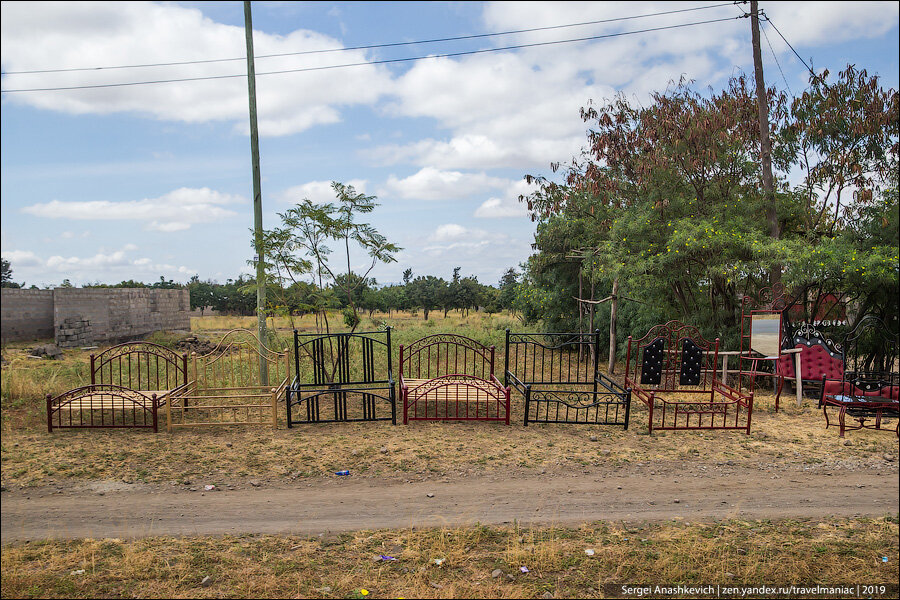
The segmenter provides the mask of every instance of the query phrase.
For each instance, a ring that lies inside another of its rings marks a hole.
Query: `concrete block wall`
[[[108,343],[139,339],[157,330],[190,330],[190,312],[189,291],[185,289],[113,288],[60,288],[53,290],[3,290],[2,315],[3,341],[39,339],[53,337],[66,342],[61,336],[71,335],[72,323],[84,321],[90,322],[91,335],[94,343]]]
[[[4,343],[10,341],[54,338],[53,303],[53,291],[9,288],[0,288],[0,337]]]
[[[173,290],[141,288],[95,288],[91,289],[54,289],[54,323],[58,325],[70,317],[90,320],[94,342],[115,342],[141,338],[155,331],[164,330],[190,330],[190,312],[189,291],[185,289]]]

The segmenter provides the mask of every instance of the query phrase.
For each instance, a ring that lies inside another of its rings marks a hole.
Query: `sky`
[[[395,263],[377,266],[370,274],[381,284],[400,281],[403,270],[449,278],[454,268],[494,286],[509,267],[516,267],[530,256],[535,227],[518,197],[531,191],[523,178],[528,174],[556,178],[550,163],[569,163],[588,141],[579,109],[621,95],[642,104],[683,75],[701,90],[721,90],[733,74],[754,79],[749,19],[735,19],[750,6],[708,2],[252,2],[256,63],[264,228],[279,226],[279,214],[303,199],[334,201],[330,183],[337,180],[378,199],[380,206],[363,218],[401,248]],[[2,113],[0,117],[0,254],[11,263],[14,281],[40,287],[97,282],[187,280],[193,275],[221,282],[252,271],[252,181],[243,2],[22,2],[2,2]],[[763,60],[766,83],[799,95],[806,86],[809,67],[836,73],[851,63],[881,77],[883,88],[898,88],[898,2],[763,2]],[[172,79],[190,81],[107,87],[91,86]],[[353,270],[364,269],[364,256],[353,254]],[[684,9],[700,9],[665,15],[636,17]]]

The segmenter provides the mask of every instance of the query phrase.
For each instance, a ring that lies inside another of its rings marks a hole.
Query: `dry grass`
[[[258,536],[23,543],[2,548],[2,597],[97,597],[120,596],[173,597],[359,597],[363,588],[373,597],[537,597],[592,597],[617,594],[624,583],[842,583],[897,582],[898,528],[896,518],[760,522],[732,521],[709,525],[674,522],[640,525],[591,523],[579,528],[479,527],[366,531],[329,538]],[[46,431],[43,397],[87,382],[87,351],[66,351],[63,361],[28,360],[24,345],[3,351],[10,365],[3,368],[0,478],[4,486],[62,485],[97,480],[226,483],[253,479],[279,481],[326,476],[347,468],[357,477],[419,479],[431,476],[579,470],[637,463],[663,464],[672,460],[792,469],[818,465],[825,468],[883,466],[883,454],[898,455],[893,432],[853,431],[842,441],[809,400],[799,409],[790,397],[783,398],[781,413],[773,413],[773,395],[758,393],[750,436],[739,432],[647,432],[647,410],[635,399],[630,428],[522,424],[522,398],[513,393],[513,425],[418,423],[406,427],[380,423],[345,423],[285,428],[281,411],[279,430],[262,427],[220,427],[155,434],[145,431]],[[435,314],[429,322],[405,314],[393,316],[395,346],[431,333],[455,331],[498,346],[498,365],[502,365],[503,328],[517,325],[510,318]],[[233,327],[256,327],[254,318],[205,317],[194,324],[195,334],[212,338]],[[298,327],[314,331],[315,322],[306,316]],[[398,561],[374,562],[377,554],[396,556]],[[290,326],[277,322],[279,335],[287,339]],[[495,568],[515,577],[491,578]],[[213,585],[199,587],[207,574]],[[362,329],[376,328],[366,317]]]
[[[388,423],[348,423],[300,426],[275,430],[268,427],[212,427],[166,434],[132,430],[70,430],[47,433],[45,429],[17,430],[4,421],[2,440],[2,484],[30,486],[85,480],[114,479],[153,482],[179,481],[201,477],[225,482],[247,478],[279,480],[325,476],[339,469],[350,469],[356,476],[410,478],[431,474],[467,474],[501,472],[567,471],[648,461],[692,461],[704,464],[722,460],[754,467],[761,464],[793,468],[812,465],[835,468],[881,462],[883,453],[896,456],[897,443],[892,432],[860,431],[850,432],[846,442],[840,439],[835,428],[825,429],[821,412],[793,407],[778,413],[757,410],[750,436],[740,432],[657,432],[647,436],[646,413],[636,410],[628,432],[620,428],[553,425],[523,425],[424,423],[393,426]],[[522,415],[520,402],[513,409],[514,416]]]
[[[0,476],[4,485],[30,486],[89,480],[118,479],[152,482],[178,481],[202,477],[224,482],[248,478],[280,480],[325,476],[343,468],[363,477],[414,478],[429,475],[513,472],[566,471],[652,461],[690,461],[705,464],[724,461],[755,467],[761,464],[789,468],[817,465],[829,468],[867,466],[873,462],[882,463],[882,454],[897,456],[897,443],[892,431],[852,431],[842,441],[834,427],[825,430],[823,417],[810,401],[801,409],[788,402],[777,415],[769,408],[773,398],[763,395],[754,414],[752,433],[713,431],[656,432],[647,436],[647,412],[635,401],[631,424],[627,432],[618,427],[599,427],[521,424],[522,399],[514,394],[511,426],[481,423],[421,423],[393,426],[388,422],[300,425],[288,430],[279,411],[280,429],[261,426],[204,428],[178,431],[172,434],[133,430],[66,430],[46,433],[43,411],[29,417],[25,408],[3,410]]]
[[[898,528],[896,519],[828,519],[820,521],[726,521],[709,525],[674,522],[635,525],[591,523],[578,528],[523,529],[513,526],[362,531],[329,537],[255,536],[200,538],[151,538],[129,541],[115,539],[28,543],[2,548],[2,585],[4,597],[273,597],[356,598],[367,597],[540,598],[549,592],[555,598],[620,596],[622,585],[659,584],[787,585],[796,584],[853,585],[863,582],[893,584],[892,591],[873,597],[890,597],[897,590]],[[374,561],[377,555],[394,556],[395,561]],[[495,568],[504,572],[500,577],[491,577]],[[199,585],[208,576],[208,586]]]

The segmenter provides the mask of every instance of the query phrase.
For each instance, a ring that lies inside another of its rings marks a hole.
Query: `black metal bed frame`
[[[828,408],[839,411],[840,436],[843,437],[845,430],[866,428],[881,429],[882,417],[897,418],[900,414],[900,347],[895,323],[893,328],[875,315],[867,315],[860,320],[853,329],[846,334],[843,345],[845,361],[841,380],[822,377],[822,392],[819,403],[826,419],[826,428],[831,425],[828,415]],[[847,425],[844,419],[848,416],[858,421],[858,425]],[[900,438],[900,422],[894,430]],[[875,424],[865,424],[873,419]]]
[[[389,420],[396,425],[396,390],[392,372],[391,327],[382,331],[327,334],[301,334],[294,330],[294,348],[295,376],[286,393],[287,426],[291,428],[294,424],[339,422],[384,421]],[[301,383],[301,360],[311,367],[311,382]],[[382,350],[386,359],[386,376],[382,376],[384,366],[375,364]],[[390,411],[388,415],[379,410],[379,404],[388,404]]]
[[[524,425],[531,423],[587,424],[596,425],[620,425],[627,429],[630,415],[631,390],[623,388],[599,371],[600,331],[589,333],[549,333],[539,334],[515,333],[506,329],[506,340],[504,385],[515,387],[525,398]]]

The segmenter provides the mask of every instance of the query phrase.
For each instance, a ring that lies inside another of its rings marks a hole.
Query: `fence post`
[[[495,355],[495,346],[492,345],[490,348],[490,357],[491,355],[490,362],[490,375],[494,375]]]
[[[396,393],[392,370],[392,356],[391,333],[391,326],[387,326],[386,329],[388,380],[390,388],[389,393],[392,415],[392,425],[396,425]]]
[[[506,327],[505,334],[506,332],[505,351],[504,380],[504,386],[509,386],[508,378],[509,368],[510,339],[510,329]]]
[[[524,426],[527,427],[529,414],[530,405],[531,385],[526,383],[524,398],[525,396],[524,419]]]

